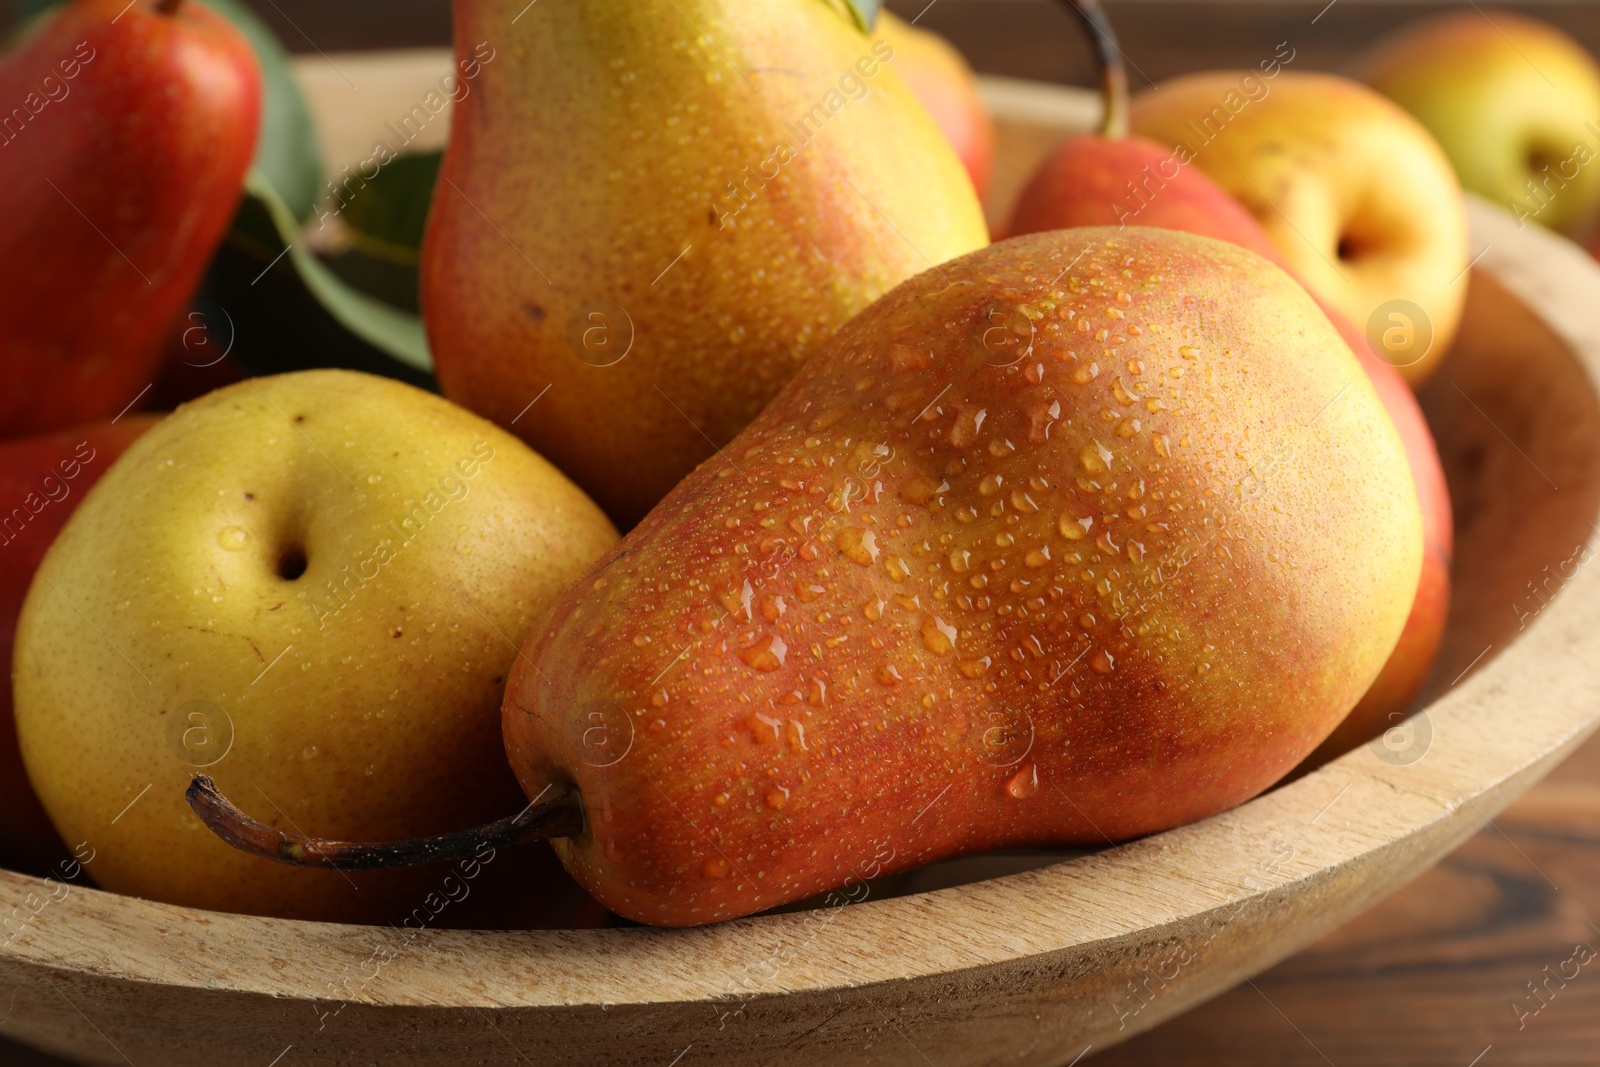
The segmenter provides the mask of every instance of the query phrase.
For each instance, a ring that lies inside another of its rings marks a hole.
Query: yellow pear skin
[[[83,500],[40,566],[19,620],[14,676],[17,727],[25,766],[51,819],[101,887],[193,907],[302,918],[373,921],[397,918],[439,886],[438,870],[355,875],[299,870],[247,856],[206,832],[182,799],[191,775],[209,773],[258,818],[336,837],[438,833],[514,811],[523,803],[501,746],[499,704],[517,648],[556,594],[616,540],[601,511],[554,468],[509,434],[440,398],[389,380],[343,371],[314,371],[241,382],[185,406],[141,437]]]
[[[980,205],[960,161],[896,71],[894,49],[859,30],[839,0],[592,0],[456,0],[457,59],[478,73],[457,110],[423,248],[422,301],[439,380],[446,395],[516,433],[574,478],[624,527],[634,523],[689,471],[733,437],[847,320],[900,281],[988,242]]]
[[[1466,294],[1467,228],[1461,188],[1439,143],[1411,115],[1364,85],[1330,74],[1283,71],[1269,81],[1250,72],[1216,71],[1170,79],[1134,98],[1130,117],[1135,132],[1174,148],[1176,160],[1201,169],[1252,212],[1298,278],[1360,328],[1387,317],[1397,299],[1421,309],[1431,329],[1431,347],[1393,362],[1411,385],[1418,386],[1437,369],[1457,331]],[[1420,329],[1415,311],[1401,309],[1412,329]]]
[[[1531,220],[1559,231],[1580,236],[1600,205],[1600,67],[1579,43],[1555,27],[1509,11],[1461,9],[1422,20],[1381,43],[1357,65],[1357,76],[1410,112],[1439,139],[1464,187],[1503,205],[1524,222]]]

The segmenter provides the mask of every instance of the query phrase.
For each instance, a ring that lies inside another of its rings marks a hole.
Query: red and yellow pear
[[[1203,172],[1155,142],[1127,134],[1124,122],[1126,92],[1119,49],[1099,5],[1090,0],[1075,0],[1097,43],[1106,103],[1102,131],[1068,138],[1044,161],[1023,190],[1008,229],[1012,235],[1089,226],[1148,227],[1177,230],[1232,242],[1294,273],[1255,218]],[[1425,681],[1441,642],[1449,604],[1453,525],[1448,489],[1435,443],[1416,398],[1393,365],[1375,353],[1368,340],[1340,311],[1314,293],[1310,294],[1362,364],[1402,439],[1416,486],[1423,523],[1425,547],[1421,576],[1405,631],[1371,688],[1318,754],[1332,756],[1383,733],[1407,709]]]
[[[877,38],[890,44],[895,53],[895,70],[917,96],[946,137],[970,176],[980,201],[988,198],[996,147],[995,123],[979,95],[975,74],[961,52],[939,34],[907,22],[888,11],[881,12],[876,28]]]
[[[420,297],[443,393],[516,433],[574,478],[624,527],[631,526],[695,466],[727,444],[847,320],[905,278],[988,243],[981,207],[955,153],[895,69],[894,50],[859,28],[843,0],[675,0],[671,3],[603,0],[526,5],[525,0],[455,0],[455,37],[462,61],[479,65],[475,90],[456,107],[422,253]]]
[[[46,16],[20,45],[0,59],[0,102],[13,110],[0,114],[0,187],[6,198],[0,227],[0,436],[24,435],[117,415],[147,394],[165,358],[168,333],[190,300],[238,205],[257,134],[261,92],[259,68],[250,44],[228,21],[201,4],[177,0],[77,0]]]

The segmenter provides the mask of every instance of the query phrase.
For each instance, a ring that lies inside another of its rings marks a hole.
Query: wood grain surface
[[[1595,739],[1439,865],[1390,898],[1301,953],[1250,982],[1092,1061],[1106,1067],[1415,1067],[1589,1067],[1600,1062],[1600,958],[1581,963],[1600,948],[1600,741]]]

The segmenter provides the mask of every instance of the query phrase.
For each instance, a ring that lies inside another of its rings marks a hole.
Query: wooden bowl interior
[[[1425,706],[1457,683],[1463,671],[1479,672],[1515,640],[1572,575],[1592,536],[1600,498],[1595,442],[1600,439],[1600,406],[1591,380],[1566,343],[1493,277],[1475,271],[1471,278],[1463,331],[1449,357],[1419,396],[1436,440],[1450,488],[1456,533],[1451,610],[1443,646],[1419,704]]]

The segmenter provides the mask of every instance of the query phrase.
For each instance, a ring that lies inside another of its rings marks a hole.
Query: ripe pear
[[[555,594],[613,544],[616,534],[599,509],[549,464],[505,432],[440,398],[393,381],[345,371],[314,371],[241,382],[186,405],[136,441],[79,506],[46,557],[24,604],[16,641],[16,718],[23,759],[41,800],[62,836],[93,848],[92,877],[108,889],[196,907],[299,918],[393,920],[439,886],[438,871],[361,875],[292,870],[231,850],[207,833],[182,802],[183,787],[198,767],[215,776],[262,818],[317,833],[427,834],[499,813],[519,797],[501,747],[498,708],[511,661]]]
[[[881,12],[874,32],[877,39],[888,42],[895,51],[897,72],[920,100],[952,146],[971,179],[981,202],[987,200],[997,144],[995,124],[978,92],[975,74],[960,51],[948,40],[934,32],[907,22],[886,10]]]
[[[702,465],[554,608],[515,666],[503,708],[507,751],[529,798],[571,790],[587,823],[556,846],[574,876],[612,910],[645,923],[685,926],[743,915],[851,882],[970,851],[1128,839],[1226,810],[1271,785],[1329,734],[1375,678],[1404,626],[1422,555],[1421,519],[1404,449],[1366,374],[1304,290],[1276,266],[1233,245],[1164,230],[1077,229],[1014,238],[907,281],[850,323],[716,460]]]
[[[0,231],[0,436],[23,435],[114,416],[135,402],[154,381],[166,353],[167,334],[192,295],[235,213],[254,150],[261,99],[260,73],[250,44],[227,20],[200,4],[178,0],[78,0],[49,15],[0,65],[0,186],[7,196]]]
[[[1085,226],[1139,226],[1178,230],[1239,244],[1278,263],[1281,259],[1255,218],[1235,199],[1199,169],[1179,163],[1172,149],[1142,137],[1098,133],[1071,136],[1052,151],[1033,173],[1019,197],[1006,233],[1014,235]]]
[[[1094,225],[1142,226],[1185,231],[1234,243],[1285,269],[1290,269],[1255,218],[1198,168],[1180,165],[1171,152],[1144,138],[1084,135],[1067,139],[1041,166],[1022,193],[1008,232],[1016,234]],[[1366,336],[1330,304],[1314,293],[1310,294],[1364,367],[1403,443],[1416,488],[1423,525],[1425,549],[1421,574],[1405,629],[1379,676],[1351,713],[1318,752],[1317,759],[1331,758],[1382,733],[1400,719],[1424,684],[1442,640],[1450,598],[1450,565],[1453,553],[1453,521],[1449,493],[1435,442],[1416,397],[1396,369],[1374,352]]]
[[[1591,222],[1600,203],[1600,67],[1583,47],[1561,30],[1532,18],[1502,10],[1475,9],[1448,12],[1415,23],[1382,42],[1356,63],[1356,76],[1410,112],[1437,138],[1465,188],[1505,205],[1523,222],[1530,220],[1572,234]]]
[[[1252,72],[1220,71],[1175,78],[1132,99],[1132,131],[1171,148],[1180,165],[1201,168],[1255,217],[1298,278],[1360,328],[1390,313],[1401,299],[1419,308],[1427,323],[1419,323],[1414,310],[1402,309],[1411,328],[1430,332],[1432,342],[1398,368],[1413,387],[1425,381],[1441,362],[1457,330],[1466,293],[1467,235],[1464,200],[1449,161],[1427,130],[1399,107],[1361,84],[1336,76],[1283,70],[1268,82]]]
[[[896,50],[859,29],[841,0],[595,0],[527,6],[524,0],[455,0],[455,37],[461,60],[479,69],[474,91],[457,106],[422,252],[420,298],[444,394],[517,433],[574,478],[623,526],[632,525],[686,473],[733,437],[846,321],[904,278],[987,243],[987,230],[971,183],[936,126],[895,72]]]
[[[0,443],[0,680],[0,854],[0,862],[39,871],[67,853],[27,781],[17,744],[12,711],[11,674],[13,641],[23,600],[39,564],[68,517],[125,448],[155,421],[153,416],[129,416],[116,421]]]

